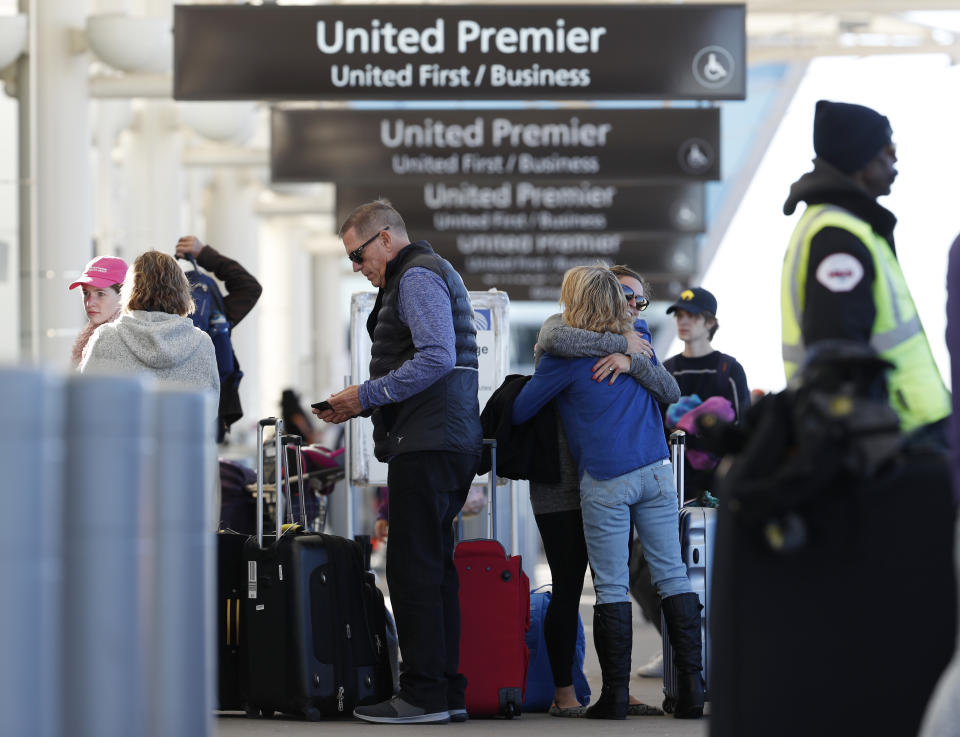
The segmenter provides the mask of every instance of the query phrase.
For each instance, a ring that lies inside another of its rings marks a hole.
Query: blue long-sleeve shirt
[[[565,359],[546,354],[540,361],[533,376],[517,397],[513,406],[513,422],[518,425],[532,417],[556,395],[563,425],[580,477],[587,471],[598,480],[613,478],[668,457],[662,422],[657,404],[649,392],[631,377],[620,375],[611,386],[607,381],[595,382],[591,376],[596,357]]]
[[[359,399],[364,409],[402,401],[420,392],[453,370],[456,361],[455,336],[449,290],[441,277],[428,269],[415,267],[405,271],[399,285],[397,303],[397,313],[401,321],[409,326],[416,351],[413,357],[382,377],[363,382],[359,388]]]

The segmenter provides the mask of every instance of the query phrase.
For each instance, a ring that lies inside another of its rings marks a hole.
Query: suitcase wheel
[[[255,706],[247,705],[245,708],[246,714],[248,718],[258,718],[271,719],[274,714],[274,710],[270,709],[261,709]]]
[[[315,722],[323,719],[323,715],[319,709],[315,707],[308,707],[304,709],[303,715],[307,721]]]
[[[504,708],[504,716],[508,719],[512,719],[517,716],[519,712],[516,706],[513,702],[508,702]]]
[[[676,698],[668,696],[666,696],[662,703],[662,708],[665,713],[670,714],[674,713],[676,708]]]

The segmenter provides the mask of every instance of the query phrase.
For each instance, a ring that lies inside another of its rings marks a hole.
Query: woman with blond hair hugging
[[[601,698],[585,712],[588,718],[625,719],[628,709],[632,628],[632,613],[629,593],[628,544],[631,524],[635,526],[650,566],[652,579],[660,596],[681,684],[675,716],[692,719],[702,715],[703,693],[699,596],[693,593],[680,553],[676,491],[657,402],[646,388],[629,376],[615,376],[611,382],[594,380],[595,357],[565,358],[547,354],[538,362],[534,375],[518,395],[513,406],[513,423],[521,423],[531,418],[555,396],[579,479],[584,532],[597,600],[594,610],[594,641],[602,673]],[[634,320],[617,277],[604,265],[574,267],[565,274],[561,290],[564,322],[571,327],[594,332],[622,334],[632,329]]]
[[[219,397],[220,382],[213,344],[209,336],[197,328],[187,316],[193,312],[194,304],[189,283],[186,276],[173,257],[158,251],[147,251],[136,258],[121,291],[123,314],[116,322],[102,324],[94,333],[84,350],[79,369],[82,373],[107,371],[150,372],[162,381],[175,383],[186,387],[212,391]]]

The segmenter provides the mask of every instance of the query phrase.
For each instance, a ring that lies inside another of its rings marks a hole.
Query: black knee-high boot
[[[632,643],[632,611],[630,601],[617,603],[594,605],[594,641],[602,673],[602,689],[600,697],[597,702],[586,710],[584,717],[598,719],[626,719],[629,699],[630,659]]]
[[[685,593],[662,599],[662,608],[668,631],[668,635],[673,651],[673,661],[678,674],[678,694],[674,717],[679,718],[698,718],[702,716],[704,701],[704,685],[702,669],[701,605],[697,593]]]

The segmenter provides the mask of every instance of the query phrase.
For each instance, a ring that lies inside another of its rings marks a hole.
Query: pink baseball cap
[[[71,290],[79,285],[86,284],[100,288],[106,288],[116,284],[123,284],[128,268],[126,263],[122,258],[102,256],[93,259],[86,265],[81,276],[68,286]]]

